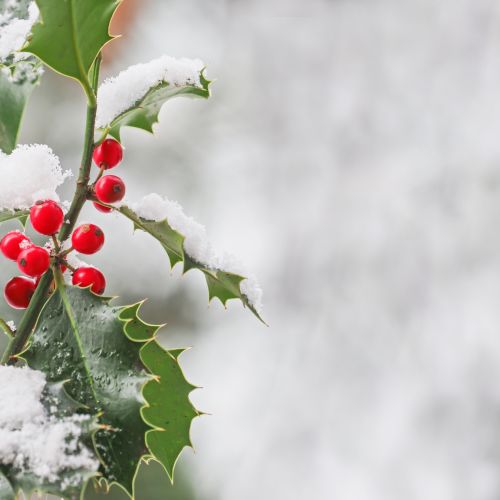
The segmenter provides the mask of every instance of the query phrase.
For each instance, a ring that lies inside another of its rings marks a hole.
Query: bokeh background
[[[215,83],[210,101],[178,100],[166,104],[154,137],[131,129],[122,134],[127,156],[120,170],[132,199],[156,191],[178,200],[188,213],[204,224],[216,245],[237,254],[260,279],[264,292],[266,329],[236,302],[225,311],[217,302],[207,307],[206,288],[201,274],[170,272],[162,248],[143,234],[133,235],[128,222],[87,209],[83,217],[103,226],[108,237],[104,251],[90,259],[109,276],[109,291],[127,302],[150,297],[143,314],[150,321],[168,322],[161,339],[166,346],[195,346],[182,359],[188,379],[204,388],[192,394],[196,406],[211,414],[194,422],[192,435],[197,451],[185,450],[178,464],[178,481],[172,489],[157,464],[141,468],[139,500],[402,500],[497,500],[500,496],[500,246],[500,3],[490,0],[125,0],[115,28],[125,34],[106,55],[104,74],[112,75],[129,65],[166,54],[203,58]],[[49,143],[67,168],[78,168],[83,131],[84,98],[78,86],[47,71],[30,104],[21,141]],[[1,280],[6,281],[15,270],[2,265]],[[88,498],[104,500],[104,495],[89,491]],[[111,493],[112,500],[126,498],[117,490]]]

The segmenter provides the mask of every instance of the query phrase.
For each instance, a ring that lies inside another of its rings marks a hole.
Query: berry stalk
[[[61,243],[69,237],[76,223],[81,210],[86,201],[92,163],[92,157],[94,146],[94,139],[95,121],[97,108],[96,97],[101,59],[100,53],[94,63],[91,73],[91,96],[87,91],[87,109],[83,151],[75,193],[64,223],[59,234],[59,239]],[[0,360],[0,364],[12,364],[16,362],[18,354],[23,351],[30,337],[38,319],[40,313],[47,299],[53,279],[53,274],[50,268],[42,277],[30,302],[18,326],[15,336],[11,339]]]

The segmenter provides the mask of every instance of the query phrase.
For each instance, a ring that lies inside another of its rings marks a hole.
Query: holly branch
[[[3,292],[9,306],[25,310],[15,331],[1,318],[0,326],[10,338],[0,363],[0,382],[14,379],[33,400],[37,419],[0,422],[0,432],[18,451],[15,460],[0,447],[0,499],[13,500],[19,492],[43,491],[67,498],[83,498],[88,480],[118,485],[132,498],[136,497],[134,481],[140,461],[153,459],[161,463],[172,481],[177,460],[184,447],[191,447],[190,428],[193,419],[203,414],[190,403],[189,395],[196,387],[187,381],[178,362],[184,349],[165,350],[155,339],[161,325],[148,324],[138,316],[142,302],[118,308],[104,294],[107,282],[103,272],[82,262],[78,256],[100,252],[105,240],[104,232],[94,223],[77,225],[84,203],[93,203],[98,212],[117,212],[162,245],[172,266],[181,262],[185,272],[198,268],[206,278],[209,299],[218,298],[225,306],[230,299],[238,300],[261,320],[260,291],[256,281],[233,258],[217,252],[207,239],[205,228],[186,215],[178,203],[153,193],[138,201],[125,200],[126,187],[121,178],[108,172],[122,163],[121,128],[134,127],[152,133],[164,103],[179,96],[209,98],[211,82],[205,76],[205,65],[197,60],[163,57],[130,67],[100,84],[99,77],[103,46],[113,40],[108,27],[120,0],[48,0],[0,2],[0,46],[4,47],[5,35],[12,27],[25,29],[26,43],[12,47],[12,52],[0,62],[0,104],[15,95],[20,98],[0,110],[0,131],[6,131],[0,143],[0,171],[11,179],[0,184],[0,223],[15,220],[47,238],[46,246],[35,245],[24,231],[10,231],[0,240],[0,252],[16,264],[22,275],[11,278]],[[86,118],[81,159],[73,197],[65,214],[55,189],[68,177],[48,145],[16,145],[22,115],[30,92],[40,79],[42,65],[79,83],[86,98]],[[65,432],[58,443],[51,443],[52,457],[42,456],[46,445],[27,446],[34,439],[28,424],[37,421],[36,436],[50,435],[51,426],[62,426]],[[0,383],[0,398],[4,404],[16,407],[18,394],[5,392],[8,383]],[[19,176],[31,179],[30,189],[19,192]],[[21,75],[31,74],[29,90]]]

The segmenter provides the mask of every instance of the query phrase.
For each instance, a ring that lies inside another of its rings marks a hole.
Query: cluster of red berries
[[[0,251],[7,258],[17,262],[18,267],[25,276],[14,277],[5,285],[4,293],[7,303],[14,308],[23,309],[27,308],[41,278],[51,265],[58,267],[63,274],[69,268],[72,272],[72,282],[74,286],[89,287],[95,294],[104,294],[106,283],[103,273],[94,267],[85,266],[75,269],[67,261],[66,256],[73,250],[86,255],[94,254],[102,248],[105,239],[103,231],[95,224],[84,224],[76,228],[71,235],[71,248],[62,251],[57,235],[64,223],[64,213],[59,204],[51,200],[37,202],[31,209],[29,217],[33,229],[40,234],[53,237],[54,246],[51,250],[34,244],[27,236],[19,231],[12,231],[6,234],[0,242]],[[117,165],[122,160],[122,148],[119,142],[108,138],[95,148],[93,158],[100,171],[96,181],[89,190],[89,198],[99,200],[93,203],[97,209],[103,212],[109,212],[113,209],[100,203],[111,204],[122,200],[125,194],[125,185],[119,177],[111,175],[103,175],[104,171]]]

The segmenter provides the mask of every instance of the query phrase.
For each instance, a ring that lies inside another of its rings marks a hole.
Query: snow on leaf
[[[163,463],[162,458],[155,447],[148,448],[146,433],[155,429],[141,413],[142,407],[156,408],[164,422],[177,420],[179,408],[184,412],[190,405],[185,389],[185,381],[178,365],[167,375],[156,371],[156,364],[151,361],[151,349],[160,349],[154,338],[159,326],[145,324],[138,316],[139,304],[128,307],[111,307],[109,299],[94,295],[89,290],[64,285],[59,276],[57,289],[43,309],[30,346],[23,356],[31,367],[44,371],[49,381],[56,382],[67,380],[66,389],[71,397],[99,415],[99,422],[105,426],[94,435],[94,445],[102,464],[100,470],[103,479],[108,483],[116,483],[132,496],[134,479],[140,459],[156,459]],[[177,428],[173,424],[164,443],[169,450],[176,449],[180,452],[179,443],[190,444],[185,435],[185,422]],[[168,397],[162,399],[165,393],[149,395],[148,388],[151,380],[157,380],[165,376],[161,384],[168,383]],[[168,462],[165,466],[171,472],[171,466]],[[172,406],[172,400],[177,406]]]
[[[153,125],[158,122],[158,115],[163,104],[173,97],[182,95],[187,96],[209,98],[209,81],[204,77],[203,70],[204,66],[201,61],[183,58],[177,59],[167,56],[163,56],[150,62],[131,66],[116,76],[108,79],[99,87],[96,126],[102,129],[108,128],[112,136],[119,139],[121,127],[126,126],[140,128],[149,132],[153,132]]]
[[[246,272],[241,264],[231,254],[221,254],[216,251],[207,238],[205,228],[190,217],[186,216],[180,205],[156,194],[149,194],[138,203],[122,206],[117,210],[134,223],[134,227],[150,234],[161,243],[168,255],[172,267],[179,262],[183,263],[185,272],[191,269],[198,269],[203,272],[208,286],[210,300],[216,297],[225,305],[229,299],[238,299],[247,307],[262,321],[260,314],[262,291],[254,277],[245,277]]]
[[[11,64],[30,57],[27,53],[20,52],[27,40],[32,30],[34,23],[39,19],[39,11],[35,2],[23,0],[15,1],[0,0],[0,63],[7,64]]]
[[[16,217],[16,210],[25,210],[30,208],[36,201],[48,199],[59,200],[56,190],[71,173],[70,171],[62,172],[59,160],[47,145],[19,145],[9,156],[0,152],[0,176],[1,180],[0,189],[0,221]],[[13,217],[9,217],[9,211],[13,215]]]
[[[16,219],[20,221],[24,227],[26,223],[29,215],[29,210],[0,210],[0,223]]]
[[[28,100],[42,73],[42,69],[38,61],[28,53],[18,52],[24,45],[34,23],[38,18],[39,13],[35,3],[24,0],[13,1],[5,0],[0,0],[0,137],[0,149],[9,154],[15,148],[23,114]]]
[[[88,479],[96,474],[99,463],[94,453],[87,447],[86,442],[97,428],[96,420],[91,415],[80,413],[81,408],[66,394],[62,383],[54,384],[48,383],[43,372],[25,368],[1,366],[0,371],[0,443],[0,498],[14,498],[12,493],[22,490],[26,493],[38,490],[67,497],[76,497],[84,487]]]

